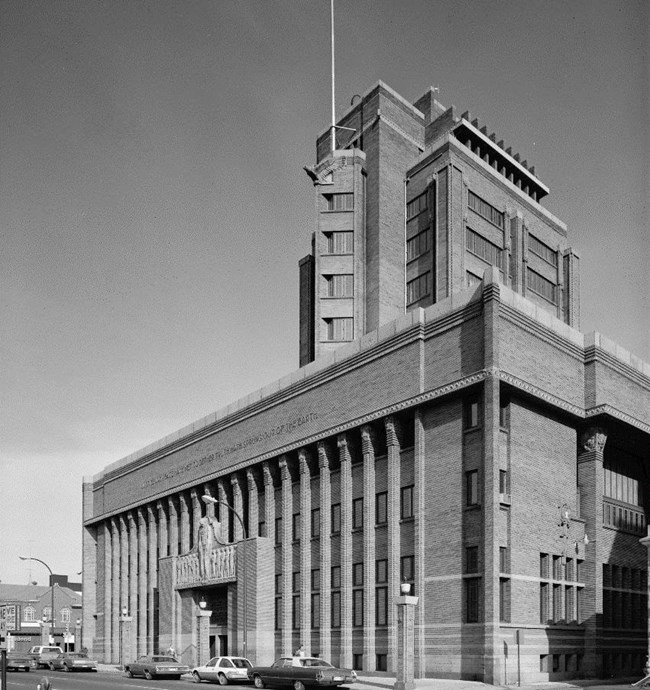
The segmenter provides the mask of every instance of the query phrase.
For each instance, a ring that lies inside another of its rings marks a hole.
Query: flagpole
[[[336,126],[335,115],[335,65],[334,42],[334,0],[330,0],[331,18],[331,126],[330,130],[331,150],[333,154],[336,148],[335,133]]]

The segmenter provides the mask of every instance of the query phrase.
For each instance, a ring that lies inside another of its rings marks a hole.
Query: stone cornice
[[[621,421],[646,433],[646,434],[650,434],[650,424],[647,423],[619,410],[608,404],[601,404],[586,410],[585,415],[586,418],[596,417],[602,415],[606,415]]]
[[[534,397],[542,400],[554,407],[565,411],[577,417],[584,418],[585,415],[584,408],[571,403],[551,393],[529,383],[505,371],[501,370],[497,377],[503,382]]]
[[[507,304],[502,301],[500,307],[500,314],[505,319],[516,325],[537,338],[547,343],[569,355],[582,363],[584,362],[584,351],[582,348],[543,324],[537,321],[518,309]]]
[[[585,348],[584,357],[585,364],[600,363],[613,369],[622,375],[627,378],[633,379],[635,383],[650,391],[650,379],[637,369],[622,361],[607,351],[596,345],[591,345]]]

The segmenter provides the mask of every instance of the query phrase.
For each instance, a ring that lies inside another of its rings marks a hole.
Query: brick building
[[[305,168],[314,185],[318,217],[310,254],[300,262],[300,368],[281,380],[113,464],[84,482],[84,642],[97,657],[111,662],[171,646],[189,663],[212,652],[242,653],[263,664],[303,643],[308,651],[359,671],[396,673],[397,612],[392,600],[405,580],[420,599],[415,614],[415,667],[417,676],[472,678],[498,683],[520,681],[640,673],[647,655],[647,580],[646,519],[650,449],[650,367],[597,333],[583,334],[579,330],[579,259],[568,243],[566,226],[539,203],[549,191],[529,164],[471,116],[441,107],[431,90],[411,104],[380,81],[341,118],[334,147],[328,131],[318,139],[315,165]]]

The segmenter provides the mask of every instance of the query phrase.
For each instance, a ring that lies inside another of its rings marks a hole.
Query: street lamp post
[[[242,656],[247,658],[247,574],[242,567],[243,577],[243,620],[244,618],[242,641],[243,651]],[[217,499],[207,494],[202,496],[202,500],[207,504],[220,504],[226,506],[230,511],[238,520],[242,528],[244,540],[248,540],[248,533],[244,521],[240,515],[230,504],[225,501]],[[244,550],[243,561],[245,563],[245,552]]]
[[[414,669],[414,610],[419,598],[410,595],[411,585],[406,582],[400,584],[400,595],[394,599],[398,609],[398,646],[396,682],[393,686],[394,690],[415,690]]]
[[[37,558],[31,557],[23,557],[19,556],[19,559],[24,561],[31,560],[36,561],[40,563],[46,567],[49,572],[50,576],[51,598],[51,630],[52,642],[54,642],[55,609],[54,608],[54,590],[53,573],[49,565],[43,561]]]

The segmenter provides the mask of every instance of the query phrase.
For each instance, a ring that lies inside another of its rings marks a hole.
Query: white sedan
[[[195,667],[192,672],[193,682],[198,683],[204,681],[213,682],[217,682],[223,685],[238,681],[244,682],[248,682],[248,669],[253,666],[248,659],[241,657],[225,656],[211,658],[205,665]]]

